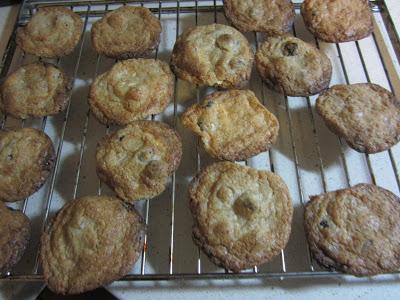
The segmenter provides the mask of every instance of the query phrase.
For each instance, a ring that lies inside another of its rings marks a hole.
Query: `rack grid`
[[[273,279],[339,277],[352,277],[333,271],[322,269],[313,261],[307,246],[302,226],[302,212],[309,195],[351,186],[360,182],[372,182],[389,189],[399,196],[400,190],[400,145],[384,152],[372,155],[360,154],[350,149],[345,142],[328,131],[314,110],[316,97],[284,97],[268,90],[254,71],[250,85],[264,105],[278,117],[281,127],[277,145],[269,151],[239,163],[274,172],[282,176],[288,184],[295,206],[295,212],[292,236],[287,249],[281,251],[281,255],[270,263],[236,274],[213,266],[191,240],[191,222],[186,193],[188,182],[202,167],[213,161],[203,151],[198,140],[182,128],[179,121],[179,114],[188,106],[199,101],[214,89],[194,87],[176,79],[174,100],[164,113],[151,117],[152,120],[165,121],[178,130],[183,139],[184,155],[181,167],[171,177],[167,190],[157,199],[139,201],[136,205],[143,217],[148,228],[141,257],[130,274],[119,280],[124,281],[150,280],[237,279],[258,278]],[[29,126],[41,129],[51,137],[56,148],[57,157],[54,169],[48,181],[40,191],[20,203],[11,204],[14,208],[22,210],[31,218],[33,226],[32,240],[23,259],[16,267],[0,277],[0,281],[43,281],[37,253],[40,234],[51,216],[67,201],[83,195],[113,193],[96,178],[93,157],[97,141],[104,135],[118,128],[102,126],[94,119],[86,103],[88,87],[95,77],[109,68],[116,61],[96,55],[90,44],[90,28],[92,23],[107,12],[123,5],[139,5],[148,7],[160,20],[163,26],[161,42],[153,57],[168,61],[173,44],[180,33],[190,26],[212,23],[227,23],[220,0],[174,1],[170,0],[148,1],[84,1],[64,0],[58,1],[24,0],[20,12],[0,66],[0,80],[22,64],[38,60],[49,61],[65,69],[72,77],[73,87],[67,109],[60,115],[46,118],[18,121],[4,115],[0,116],[0,128]],[[340,44],[328,44],[317,40],[306,31],[299,15],[300,2],[295,3],[297,16],[292,33],[322,49],[331,58],[334,69],[332,83],[376,82],[389,89],[399,96],[400,84],[399,76],[400,42],[384,0],[369,1],[374,17],[374,33],[364,40]],[[38,8],[51,5],[68,6],[82,17],[84,26],[80,42],[72,55],[56,60],[39,58],[23,53],[15,44],[16,28],[24,25]],[[247,37],[255,50],[265,37],[259,33],[248,33]],[[399,279],[397,272],[390,274]]]

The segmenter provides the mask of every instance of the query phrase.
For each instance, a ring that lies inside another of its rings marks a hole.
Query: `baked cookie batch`
[[[74,294],[94,289],[128,274],[142,250],[145,225],[132,204],[137,200],[154,198],[165,190],[170,176],[179,166],[182,155],[182,143],[177,131],[163,123],[144,119],[164,111],[173,98],[175,76],[195,85],[221,88],[185,110],[181,117],[182,124],[198,136],[207,154],[220,161],[203,168],[192,180],[189,187],[190,209],[194,219],[193,240],[215,264],[235,272],[268,262],[285,248],[290,236],[293,208],[288,188],[282,178],[273,173],[235,164],[269,149],[276,142],[279,131],[279,121],[247,87],[254,61],[259,75],[269,88],[286,96],[308,96],[321,93],[317,101],[316,110],[331,130],[359,152],[374,153],[386,150],[398,142],[400,137],[400,112],[398,102],[390,92],[375,84],[336,85],[328,89],[332,74],[331,60],[319,49],[289,34],[296,16],[291,0],[260,0],[252,1],[224,0],[224,13],[232,26],[214,24],[192,27],[179,36],[172,51],[170,64],[156,59],[145,58],[157,48],[162,30],[160,22],[147,8],[124,6],[110,12],[93,24],[91,32],[92,44],[97,53],[119,60],[110,70],[98,76],[91,85],[88,101],[92,114],[104,125],[118,125],[123,127],[99,141],[96,152],[96,170],[99,178],[113,189],[118,197],[90,196],[68,201],[47,226],[41,237],[40,258],[45,281],[51,290],[63,294]],[[369,275],[398,270],[400,266],[400,199],[389,191],[371,184],[360,184],[349,188],[311,197],[305,208],[304,225],[311,252],[321,265],[359,276]],[[35,129],[0,130],[0,200],[7,202],[23,200],[39,189],[52,171],[55,155],[53,144],[47,135]],[[20,119],[53,115],[62,112],[68,104],[71,87],[70,79],[58,66],[39,62],[23,66],[7,77],[0,88],[0,108],[4,113]],[[305,0],[300,9],[307,28],[318,38],[327,42],[354,41],[368,36],[373,30],[372,17],[367,0]],[[17,43],[24,52],[47,58],[59,58],[72,52],[80,40],[83,28],[81,18],[66,7],[45,7],[38,10],[27,24],[17,31]],[[21,258],[30,236],[30,221],[22,212],[14,211],[0,201],[0,272],[6,272]],[[267,36],[255,53],[242,32],[261,31]]]

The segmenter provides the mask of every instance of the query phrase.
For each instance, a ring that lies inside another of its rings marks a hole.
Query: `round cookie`
[[[279,123],[276,117],[263,106],[252,91],[248,90],[230,90],[221,92],[215,92],[204,99],[201,104],[196,104],[188,108],[182,116],[182,124],[191,130],[200,137],[206,151],[212,156],[219,159],[232,161],[239,160],[244,160],[267,150],[276,141],[279,130]]]
[[[400,106],[394,95],[379,85],[367,83],[344,85],[336,85],[321,94],[317,100],[316,109],[330,130],[347,141],[350,147],[360,152],[371,153],[376,153],[386,150],[396,144],[400,138]]]
[[[80,39],[83,28],[83,23],[79,16],[67,8],[58,6],[53,7],[45,7],[41,8],[33,16],[26,26],[18,29],[16,39],[17,44],[26,52],[38,56],[50,58],[58,58],[67,55],[73,51]]]
[[[49,137],[44,133],[38,130],[31,128],[25,128],[13,130],[0,130],[0,200],[12,202],[22,200],[28,197],[40,188],[44,183],[48,177],[54,165],[55,155],[53,144]]]
[[[40,117],[57,114],[65,109],[68,103],[68,96],[71,89],[71,82],[67,75],[61,70],[52,64],[44,63],[33,63],[21,67],[13,73],[7,77],[1,88],[0,99],[0,108],[3,112],[11,115],[16,118],[25,119],[29,117]]]
[[[238,31],[232,27],[220,24],[210,24],[212,25],[197,26],[186,30],[177,40],[174,46],[171,59],[171,67],[175,74],[181,79],[197,85],[203,85],[220,87],[225,88],[237,88],[244,87],[249,82],[253,61],[253,52],[246,38]]]
[[[116,63],[111,70],[97,77],[90,89],[90,95],[88,100],[91,111],[100,122],[107,125],[112,124],[125,125],[135,120],[142,119],[153,114],[161,113],[167,106],[173,97],[175,80],[168,64],[159,60],[149,59],[131,59]]]
[[[106,14],[103,18],[93,24],[91,31],[91,35],[92,43],[97,53],[106,56],[119,59],[126,59],[135,57],[148,56],[158,45],[160,40],[161,26],[160,21],[153,15],[149,9],[144,7],[123,6]]]
[[[170,175],[178,168],[182,154],[182,146],[179,135],[166,124],[160,122],[143,120],[134,122],[112,134],[102,139],[97,146],[96,159],[96,167],[97,173],[100,179],[108,184],[117,194],[122,199],[128,202],[132,202],[136,200],[152,198],[160,194],[165,190],[167,181]]]
[[[324,0],[304,0],[301,6],[301,11],[306,27],[318,38],[324,41],[335,43],[353,41],[361,39],[367,36],[372,32],[373,28],[372,14],[369,5],[368,0],[332,0],[328,1]]]
[[[306,96],[313,95],[329,87],[332,73],[332,66],[330,60],[322,51],[311,45],[293,36],[285,35],[286,36],[270,37],[263,43],[260,46],[256,53],[256,67],[261,77],[271,89],[288,96]]]
[[[211,165],[202,170],[192,181],[189,188],[190,202],[190,208],[194,218],[193,235],[194,242],[206,253],[215,264],[236,272],[267,262],[280,253],[281,249],[285,248],[290,234],[293,209],[288,189],[283,180],[278,176],[270,172],[261,171],[229,162],[219,162]]]
[[[380,187],[370,184],[359,184],[351,188],[331,192],[317,196],[311,197],[311,201],[306,205],[304,217],[305,229],[311,252],[317,261],[325,267],[332,268],[358,276],[370,276],[380,273],[397,271],[400,267],[400,199],[392,193]]]
[[[274,1],[268,0],[255,0],[251,1],[235,0],[224,0],[224,12],[226,17],[234,27],[243,32],[255,31],[258,32],[264,32],[268,35],[280,35],[290,31],[291,27],[293,24],[295,16],[294,5],[290,0],[278,0]]]
[[[0,202],[0,273],[9,271],[21,258],[30,239],[30,222],[26,215],[19,211],[17,211],[7,207],[4,203]]]
[[[143,245],[143,236],[145,227],[140,216],[133,206],[125,203],[117,198],[102,196],[88,196],[82,198],[71,200],[61,209],[43,233],[41,238],[40,257],[45,282],[52,291],[59,294],[76,294],[91,290],[107,284],[128,274],[133,265],[140,255]]]

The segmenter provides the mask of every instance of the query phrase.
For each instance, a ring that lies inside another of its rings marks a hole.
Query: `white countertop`
[[[388,276],[377,280],[368,278],[355,282],[348,282],[352,279],[290,279],[282,281],[245,280],[191,281],[159,282],[116,282],[108,287],[111,292],[124,299],[162,299],[166,298],[183,299],[203,299],[207,297],[215,299],[241,299],[245,298],[260,299],[276,299],[281,298],[290,299],[294,298],[307,299],[360,299],[400,299],[400,276]],[[34,299],[42,288],[44,284],[38,283],[0,283],[0,299]],[[14,6],[0,8],[0,58],[3,52],[16,17],[18,8]],[[400,9],[399,0],[387,0],[388,5],[395,7],[391,12],[396,26],[400,27]]]

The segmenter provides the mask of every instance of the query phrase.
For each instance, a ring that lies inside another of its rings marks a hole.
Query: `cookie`
[[[400,138],[400,109],[399,102],[395,99],[394,95],[379,85],[366,83],[361,84],[343,85],[336,85],[321,94],[317,100],[316,109],[330,130],[347,141],[350,147],[360,152],[369,153],[376,153],[386,150],[396,144]]]
[[[262,264],[270,260],[280,252],[287,244],[291,230],[291,225],[293,209],[291,200],[287,186],[280,177],[270,172],[261,171],[229,162],[219,162],[211,165],[202,170],[192,181],[189,188],[190,202],[190,208],[194,219],[193,232],[193,240],[215,264],[235,272]]]
[[[99,178],[110,186],[117,194],[122,199],[128,202],[132,202],[136,200],[152,198],[160,194],[165,190],[167,181],[170,175],[178,168],[182,154],[182,146],[180,138],[176,132],[167,125],[160,122],[143,120],[134,122],[101,140],[97,146],[96,159],[96,168]]]
[[[58,213],[43,233],[41,238],[40,259],[43,269],[43,274],[45,282],[52,291],[59,294],[76,294],[91,290],[107,284],[128,274],[133,265],[140,255],[143,245],[143,236],[145,227],[140,216],[132,206],[116,198],[103,196],[89,196],[69,201]]]
[[[135,120],[143,119],[153,114],[161,113],[167,106],[173,97],[175,80],[168,64],[159,60],[149,59],[131,59],[116,63],[110,71],[104,73],[96,78],[90,89],[90,95],[88,100],[90,108],[95,117],[102,123],[108,125],[112,124],[125,125]]]
[[[373,30],[373,19],[368,0],[332,0],[328,1],[324,0],[304,0],[301,6],[301,12],[306,26],[312,34],[323,41],[335,43],[353,41],[361,39],[370,35]]]
[[[18,29],[16,39],[17,44],[26,52],[38,56],[50,58],[58,58],[67,55],[72,52],[79,42],[83,29],[83,23],[79,16],[66,7],[57,6],[53,7],[47,7],[39,8],[38,12],[34,14],[26,26]]]
[[[227,90],[229,91],[215,92],[204,99],[201,104],[196,104],[188,108],[182,116],[182,124],[200,137],[206,151],[212,156],[217,159],[234,161],[247,159],[264,151],[267,151],[272,144],[276,141],[279,130],[279,123],[276,117],[263,106],[252,91],[248,90]]]
[[[243,32],[255,31],[258,32],[263,32],[270,36],[273,35],[280,35],[290,31],[294,21],[295,15],[294,4],[289,0],[278,0],[274,1],[268,0],[255,0],[251,1],[245,0],[224,0],[224,12],[226,17],[233,26]]]
[[[311,45],[293,36],[285,35],[286,36],[270,37],[263,43],[260,46],[256,53],[256,67],[261,77],[271,89],[288,96],[306,96],[313,95],[329,87],[332,74],[332,66],[330,60],[322,51]]]
[[[17,211],[7,207],[4,203],[0,202],[0,273],[9,271],[21,258],[30,239],[30,222],[26,215],[19,211]]]
[[[0,130],[0,200],[12,202],[22,200],[28,197],[40,188],[44,183],[48,177],[54,165],[55,155],[53,144],[49,137],[44,133],[38,130],[31,128],[25,128],[13,130]]]
[[[369,276],[381,273],[397,271],[400,267],[400,199],[389,191],[371,184],[359,184],[353,187],[311,197],[311,201],[306,205],[304,217],[305,229],[311,252],[317,261],[325,267],[332,268],[358,276]]]
[[[91,37],[93,46],[98,54],[104,55],[112,58],[123,59],[145,56],[149,55],[158,45],[160,40],[161,26],[160,21],[153,15],[149,9],[144,7],[123,6],[108,13],[101,19],[93,24],[91,31]]]
[[[44,63],[33,63],[21,67],[13,73],[7,77],[1,88],[0,99],[0,109],[5,113],[11,115],[16,118],[23,119],[31,117],[42,117],[56,114],[64,110],[68,104],[69,94],[71,87],[71,82],[67,75],[60,69],[52,64]]]
[[[238,31],[232,27],[220,24],[210,24],[212,25],[197,26],[186,30],[177,40],[174,46],[171,59],[171,67],[175,74],[181,79],[197,85],[215,86],[225,88],[240,88],[246,86],[250,78],[253,61],[253,52],[246,38]]]

